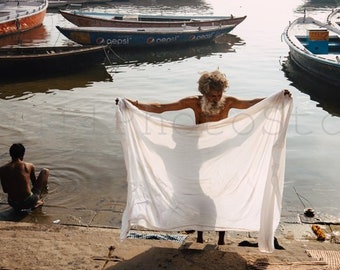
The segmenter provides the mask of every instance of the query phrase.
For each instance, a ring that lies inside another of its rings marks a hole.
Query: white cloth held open
[[[212,122],[196,125],[181,125],[162,119],[161,115],[156,115],[139,110],[125,99],[119,100],[117,114],[117,124],[121,133],[121,139],[127,171],[128,190],[126,207],[122,217],[121,239],[125,239],[131,227],[137,225],[151,230],[168,231],[193,230],[208,231],[259,231],[259,249],[263,252],[272,252],[274,248],[274,234],[280,220],[285,167],[286,133],[292,108],[292,99],[281,91],[232,117],[216,122]]]

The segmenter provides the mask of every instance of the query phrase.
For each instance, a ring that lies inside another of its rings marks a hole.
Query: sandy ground
[[[284,269],[340,269],[340,261],[338,257],[340,253],[340,245],[330,241],[328,231],[326,241],[321,242],[316,240],[309,224],[303,224],[285,225],[280,227],[278,238],[279,244],[285,248],[284,250],[276,250],[269,254],[260,252],[257,247],[242,247],[237,245],[242,241],[256,242],[256,238],[248,233],[229,232],[226,236],[226,246],[216,246],[217,234],[213,232],[205,232],[205,243],[201,244],[196,243],[196,233],[188,234],[183,242],[163,240],[129,239],[120,242],[118,229],[63,225],[57,224],[43,224],[0,221],[0,269],[61,269],[65,270],[72,269],[158,269]],[[328,259],[308,256],[307,250],[328,251],[336,252]],[[338,233],[337,228],[333,227],[333,232]],[[137,231],[146,234],[151,232]],[[326,232],[328,226],[323,226]]]

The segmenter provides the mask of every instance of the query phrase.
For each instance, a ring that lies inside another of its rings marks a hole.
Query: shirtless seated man
[[[23,162],[25,152],[25,148],[21,143],[16,143],[11,146],[9,151],[12,161],[0,168],[0,175],[1,183],[4,193],[8,193],[8,202],[15,210],[20,211],[24,209],[33,209],[44,204],[41,195],[47,192],[47,186],[49,174],[49,169],[42,169],[37,179],[35,173],[35,166],[31,163]]]
[[[224,95],[225,90],[228,86],[228,81],[225,75],[218,70],[210,72],[204,72],[199,79],[198,84],[198,89],[201,95],[186,97],[175,102],[163,104],[155,103],[143,103],[136,101],[129,100],[130,102],[141,110],[156,113],[162,113],[168,111],[175,111],[189,108],[193,110],[195,117],[195,123],[199,124],[208,122],[217,121],[227,118],[231,109],[246,109],[260,102],[264,98],[259,98],[248,100],[242,100],[235,97]],[[219,231],[218,245],[223,245],[225,244],[224,240],[225,232],[223,231]],[[197,231],[197,242],[203,243],[203,231]],[[284,94],[290,96],[290,92],[285,89]]]

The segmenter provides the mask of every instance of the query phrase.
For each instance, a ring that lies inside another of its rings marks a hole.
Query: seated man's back
[[[31,194],[30,173],[31,175],[32,165],[28,164],[19,160],[16,161],[13,161],[7,164],[2,167],[0,173],[1,181],[3,188],[4,192],[8,193],[9,199],[19,202],[24,200]]]

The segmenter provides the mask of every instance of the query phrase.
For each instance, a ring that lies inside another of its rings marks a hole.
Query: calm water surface
[[[322,83],[317,83],[288,61],[288,48],[281,38],[281,34],[287,24],[307,9],[307,13],[323,20],[332,9],[338,5],[338,1],[307,1],[295,0],[281,1],[279,11],[276,3],[260,0],[220,1],[216,0],[196,1],[135,0],[103,6],[87,6],[91,10],[110,10],[114,12],[209,14],[249,16],[218,44],[195,48],[180,49],[169,52],[153,52],[130,54],[118,53],[105,67],[91,68],[82,73],[50,79],[27,82],[4,82],[5,78],[0,78],[0,163],[9,161],[8,148],[14,142],[23,142],[27,149],[26,160],[34,162],[38,168],[47,167],[51,169],[50,192],[46,200],[46,205],[72,208],[81,207],[94,210],[104,208],[116,203],[124,204],[126,199],[126,173],[119,137],[116,131],[114,101],[118,96],[147,101],[167,102],[197,93],[197,82],[200,72],[218,68],[226,74],[230,83],[228,93],[242,98],[265,97],[287,88],[293,93],[294,107],[287,136],[287,155],[283,211],[283,216],[295,216],[303,211],[303,205],[294,190],[304,197],[305,206],[312,207],[326,219],[340,221],[339,177],[340,141],[340,109],[339,94],[334,94],[335,89]],[[19,37],[12,37],[1,41],[2,47],[12,44],[33,45],[64,45],[70,42],[56,30],[55,25],[71,25],[56,12],[49,12],[46,16],[43,27]],[[6,204],[6,196],[0,192],[1,203]],[[183,121],[192,124],[191,117],[183,117]],[[170,112],[167,117],[171,118],[178,115]]]

